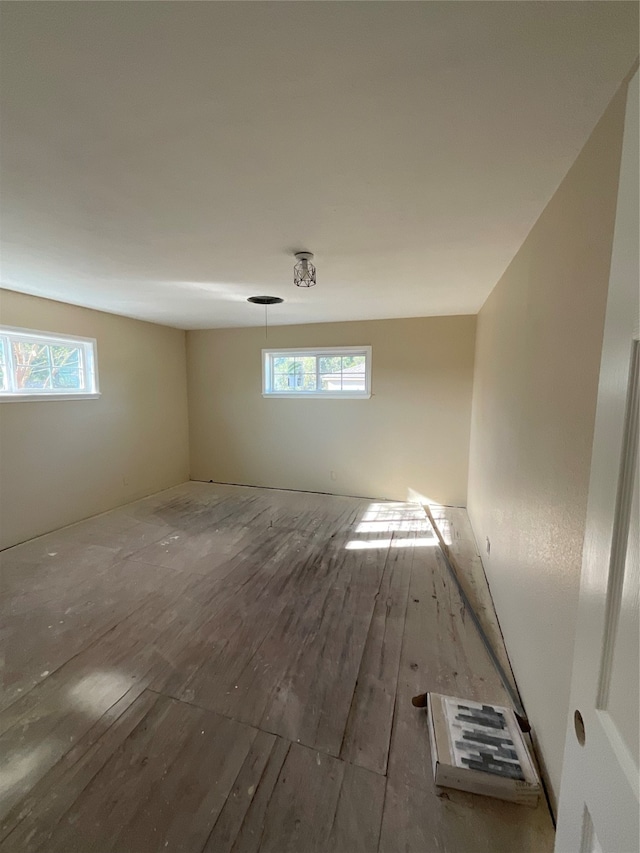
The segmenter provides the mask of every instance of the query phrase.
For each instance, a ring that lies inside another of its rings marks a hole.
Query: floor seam
[[[314,744],[306,743],[297,739],[293,740],[289,737],[271,729],[265,728],[261,725],[256,725],[217,710],[200,705],[195,702],[183,699],[169,693],[165,693],[155,688],[145,687],[145,691],[156,694],[164,699],[168,699],[204,712],[214,714],[225,719],[266,734],[272,735],[292,745],[296,745],[313,750],[350,766],[355,766],[372,773],[382,778],[387,778],[386,772],[382,773],[358,762],[343,758],[340,754],[336,755],[318,747]]]

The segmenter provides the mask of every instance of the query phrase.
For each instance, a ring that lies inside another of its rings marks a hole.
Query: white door
[[[571,693],[571,700],[561,786],[555,853],[633,853],[640,849],[639,747],[639,598],[640,594],[638,472],[638,383],[640,370],[639,313],[638,114],[638,72],[629,87],[610,281],[600,374]]]

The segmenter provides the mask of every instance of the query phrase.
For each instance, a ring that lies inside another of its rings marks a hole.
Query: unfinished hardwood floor
[[[166,853],[287,853],[407,853],[546,853],[553,848],[553,827],[544,801],[536,810],[433,787],[425,712],[411,706],[411,696],[429,689],[508,705],[507,697],[445,567],[432,528],[419,505],[196,483],[189,483],[4,551],[1,556],[5,659],[0,714],[0,850],[6,853]],[[470,542],[463,546],[465,516],[457,511],[453,525],[460,564],[469,553],[472,576],[479,571]],[[471,576],[470,583],[491,609],[481,582]]]

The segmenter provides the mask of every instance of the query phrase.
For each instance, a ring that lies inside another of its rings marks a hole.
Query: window
[[[29,330],[4,327],[0,327],[0,400],[27,400],[49,398],[61,399],[99,397],[96,367],[96,344],[94,339],[62,336]]]
[[[338,348],[271,350],[263,350],[263,396],[280,397],[369,398],[371,394],[371,347],[346,347]]]

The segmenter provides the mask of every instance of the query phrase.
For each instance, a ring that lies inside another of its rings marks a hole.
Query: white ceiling
[[[2,4],[2,282],[4,287],[184,328],[260,325],[264,309],[245,303],[250,294],[278,294],[286,303],[269,310],[273,324],[476,312],[522,243],[630,67],[638,51],[637,2],[293,2],[71,2]],[[306,248],[316,254],[318,285],[309,291],[292,284],[293,251]]]

